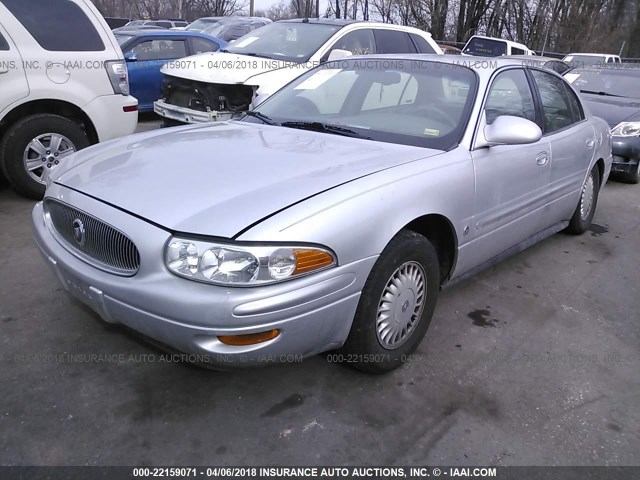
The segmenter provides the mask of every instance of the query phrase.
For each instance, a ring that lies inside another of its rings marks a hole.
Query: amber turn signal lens
[[[296,260],[296,267],[291,276],[305,273],[329,266],[333,265],[334,261],[333,257],[328,252],[317,250],[295,249],[294,253]]]
[[[280,330],[276,329],[269,331],[251,334],[239,335],[218,336],[218,338],[223,344],[235,346],[247,346],[265,342],[275,338],[280,334]]]

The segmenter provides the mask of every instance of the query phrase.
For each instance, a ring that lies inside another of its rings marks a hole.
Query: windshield
[[[218,18],[214,17],[214,18],[199,19],[188,25],[184,30],[191,31],[200,32],[206,28],[211,26],[219,22],[222,17]]]
[[[265,25],[267,22],[251,19],[242,20],[237,18],[233,19],[230,18],[221,20],[215,24],[208,27],[203,30],[202,33],[219,38],[220,39],[228,42],[232,40],[235,40],[252,31]]]
[[[301,63],[307,61],[334,34],[339,30],[341,26],[321,24],[285,22],[281,23],[273,23],[251,32],[240,38],[232,45],[226,48],[228,52],[240,54],[251,54],[262,57]]]
[[[133,26],[145,24],[143,20],[134,20],[129,22],[124,26]]]
[[[463,53],[478,56],[497,56],[506,55],[507,51],[507,44],[503,41],[485,38],[473,37],[467,44],[463,50]]]
[[[283,127],[303,128],[365,138],[372,140],[446,150],[457,145],[462,136],[476,92],[477,77],[472,70],[462,66],[419,60],[363,60],[354,59],[325,63],[295,80],[257,107],[245,121],[279,124]]]
[[[134,36],[130,35],[126,35],[116,34],[115,36],[118,43],[121,48]]]
[[[572,67],[576,67],[588,65],[594,65],[606,63],[606,60],[604,56],[580,55],[569,55],[562,59]]]
[[[620,64],[613,65],[606,67],[595,69],[584,69],[576,68],[565,74],[565,79],[571,83],[576,90],[599,93],[624,97],[640,99],[640,64],[637,69],[629,66],[621,67]]]

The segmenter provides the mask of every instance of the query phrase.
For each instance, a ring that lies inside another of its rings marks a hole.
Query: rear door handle
[[[543,166],[547,164],[548,162],[548,156],[547,152],[542,152],[538,154],[536,158],[536,161],[539,166]]]
[[[595,144],[595,139],[593,138],[591,138],[586,140],[586,147],[589,148],[593,148],[593,147]]]

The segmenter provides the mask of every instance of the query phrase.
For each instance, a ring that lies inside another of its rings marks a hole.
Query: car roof
[[[616,54],[596,53],[579,53],[575,52],[577,53],[570,53],[565,56],[575,56],[579,55],[584,56],[590,56],[605,57],[609,56],[614,57],[618,57],[618,55]]]
[[[151,37],[160,35],[165,37],[168,36],[199,36],[203,37],[214,38],[212,36],[204,34],[199,32],[180,30],[157,29],[155,30],[142,30],[134,29],[128,30],[124,29],[113,32],[116,35],[126,35],[136,37]]]
[[[599,64],[593,64],[575,67],[572,71],[579,70],[609,71],[612,72],[623,70],[628,71],[635,71],[640,76],[640,63],[628,62],[615,62],[617,63]]]
[[[531,55],[506,55],[499,58],[505,58],[519,60],[529,63],[541,62],[541,63],[553,61],[562,63],[566,63],[562,59],[553,57],[540,56],[536,55],[535,56]],[[496,58],[495,56],[491,58]]]
[[[314,18],[298,18],[294,19],[280,20],[276,23],[298,23],[321,24],[343,26],[349,25],[355,23],[363,23],[357,20],[344,19]]]

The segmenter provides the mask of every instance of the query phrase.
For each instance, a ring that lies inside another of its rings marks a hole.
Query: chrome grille
[[[55,231],[67,245],[77,252],[89,262],[95,262],[110,272],[126,275],[133,275],[138,271],[140,259],[138,250],[132,241],[120,231],[88,214],[63,203],[53,200],[46,200],[44,205]]]

